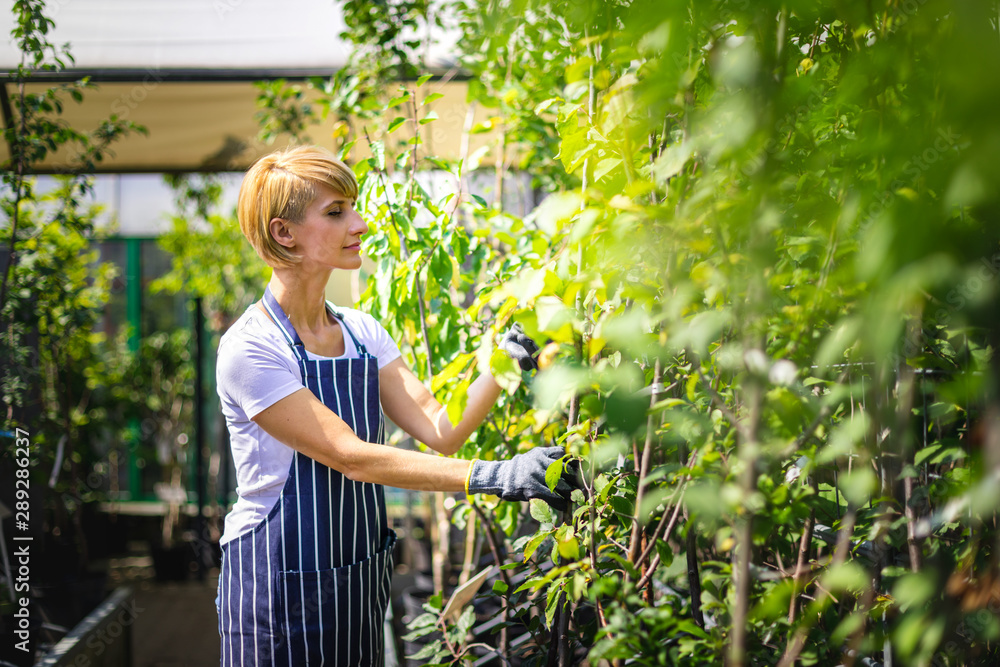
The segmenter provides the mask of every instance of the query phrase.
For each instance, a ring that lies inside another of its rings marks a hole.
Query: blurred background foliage
[[[374,157],[358,162],[362,207],[375,227],[364,248],[377,264],[363,301],[404,344],[411,362],[454,410],[474,368],[491,365],[508,391],[496,413],[463,449],[465,457],[503,458],[532,445],[558,443],[582,463],[587,490],[565,516],[478,498],[449,510],[455,523],[488,542],[503,570],[493,590],[505,598],[500,634],[485,640],[503,656],[526,664],[575,664],[585,656],[618,664],[993,664],[1000,635],[996,516],[1000,454],[996,377],[998,238],[997,107],[1000,77],[991,66],[1000,48],[996,1],[736,2],[461,0],[438,3],[387,2],[416,32],[435,21],[458,27],[471,104],[490,110],[489,120],[464,132],[495,131],[486,153],[447,164],[422,152],[421,127],[430,131],[433,82],[421,77],[394,89],[372,73],[418,61],[421,42],[384,41],[373,14],[348,2],[347,36],[366,47],[350,72],[314,84],[326,111],[350,126],[333,134],[340,148],[366,142]],[[435,581],[441,594],[413,624],[411,638],[435,637],[418,656],[433,665],[475,653],[468,615],[440,613],[451,583],[443,571]],[[513,319],[545,345],[530,391],[492,347],[493,335]],[[505,170],[526,171],[545,199],[526,219],[503,207]],[[466,186],[478,161],[496,166],[491,201],[469,195]],[[450,194],[431,198],[418,176],[424,170],[448,170],[457,185]],[[535,641],[509,646],[513,630],[530,633]]]

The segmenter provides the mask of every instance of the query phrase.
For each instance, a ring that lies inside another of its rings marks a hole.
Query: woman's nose
[[[352,227],[352,232],[360,236],[369,232],[369,226],[365,218],[360,213],[356,212]]]

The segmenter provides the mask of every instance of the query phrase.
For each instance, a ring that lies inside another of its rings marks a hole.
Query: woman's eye
[[[334,216],[335,217],[340,215],[342,211],[338,210],[333,210],[328,212],[328,215]]]

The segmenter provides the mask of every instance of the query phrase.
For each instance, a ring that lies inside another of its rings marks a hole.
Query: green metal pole
[[[142,273],[141,239],[131,238],[126,240],[126,310],[127,322],[130,328],[129,349],[132,353],[138,353],[141,339],[142,287],[141,281]],[[142,490],[140,470],[137,464],[141,432],[138,420],[133,419],[129,426],[130,435],[129,450],[129,494],[131,500],[140,500]]]
[[[196,551],[198,558],[198,579],[203,582],[212,561],[206,560],[209,556],[209,545],[205,519],[205,511],[207,487],[204,460],[204,406],[203,387],[205,374],[203,349],[204,317],[201,297],[195,297],[194,302],[194,346],[195,380],[194,413],[194,447],[195,481],[197,501],[196,533],[198,539],[196,543]]]

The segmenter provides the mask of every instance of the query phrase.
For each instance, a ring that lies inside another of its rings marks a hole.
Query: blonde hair
[[[260,159],[247,171],[240,189],[238,205],[238,219],[242,232],[262,259],[271,267],[287,267],[296,265],[301,260],[275,241],[270,232],[270,221],[276,217],[295,223],[301,222],[309,205],[316,195],[316,183],[325,185],[344,196],[356,201],[358,194],[358,186],[353,172],[329,151],[318,146],[302,146],[275,152]]]

